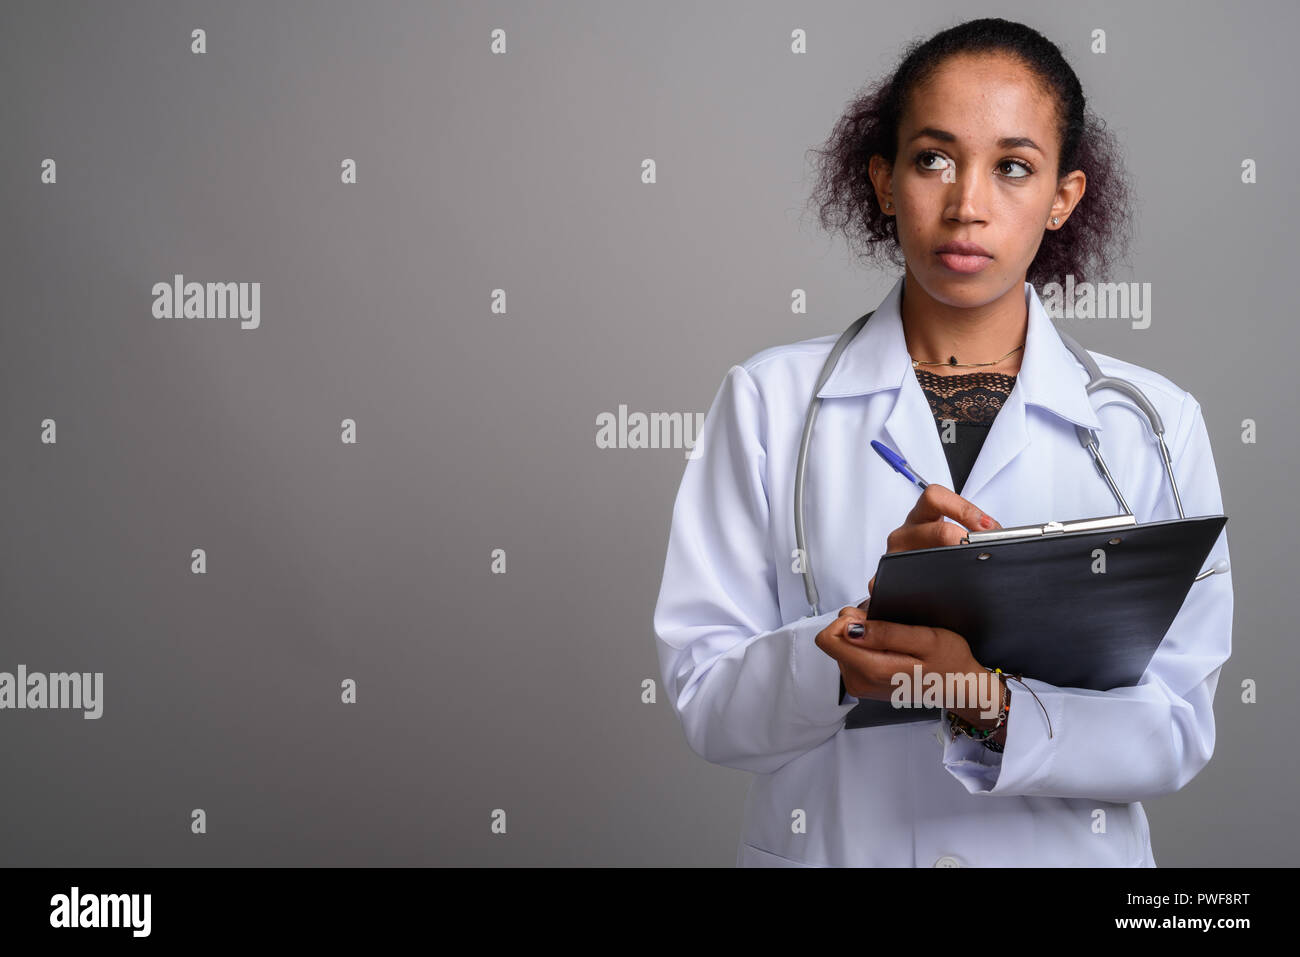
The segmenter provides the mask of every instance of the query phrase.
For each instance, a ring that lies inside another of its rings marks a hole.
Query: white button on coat
[[[960,862],[951,856],[944,856],[935,861],[934,867],[960,867],[962,866]]]
[[[706,417],[695,458],[687,462],[674,509],[654,625],[663,683],[692,750],[712,763],[752,772],[737,862],[763,866],[914,866],[948,858],[973,866],[1155,866],[1142,800],[1179,791],[1206,765],[1215,745],[1213,694],[1231,645],[1233,595],[1230,571],[1196,582],[1138,685],[1101,692],[1057,687],[1026,677],[1050,716],[1052,738],[1040,704],[1013,681],[1005,753],[997,754],[962,734],[950,741],[931,721],[847,731],[843,724],[856,699],[838,700],[839,667],[813,641],[844,606],[862,602],[890,531],[901,525],[921,492],[883,463],[868,443],[875,438],[894,448],[930,482],[953,485],[933,413],[910,365],[899,313],[901,278],[843,355],[826,383],[808,463],[806,527],[824,613],[812,619],[794,558],[793,473],[809,395],[837,334],[764,350],[728,371]],[[1139,523],[1179,517],[1147,419],[1125,396],[1108,389],[1086,396],[1087,373],[1063,344],[1032,286],[1026,282],[1027,338],[1015,387],[999,411],[961,494],[1006,526],[1116,514],[1116,501],[1075,436],[1075,423],[1097,428],[1102,453]],[[1205,422],[1196,399],[1162,374],[1095,352],[1102,373],[1130,379],[1147,394],[1162,418],[1187,516],[1224,513]],[[1225,529],[1204,565],[1229,558]],[[806,832],[791,830],[794,810],[805,812]],[[1093,826],[1105,810],[1104,833]]]

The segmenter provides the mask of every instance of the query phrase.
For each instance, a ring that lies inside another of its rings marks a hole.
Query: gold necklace
[[[978,367],[996,365],[1024,347],[1022,343],[999,359],[991,362],[975,363],[958,363],[955,356],[950,356],[948,360],[917,360],[910,356],[914,369],[921,365],[945,365],[951,367]]]

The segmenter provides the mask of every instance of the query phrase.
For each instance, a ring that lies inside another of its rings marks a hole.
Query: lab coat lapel
[[[1086,393],[1087,374],[1062,340],[1032,286],[1026,282],[1025,289],[1028,318],[1024,351],[1015,386],[995,418],[961,493],[963,497],[973,501],[1003,469],[1036,440],[1044,455],[1050,457],[1054,435],[1048,431],[1050,424],[1032,414],[1032,408],[1039,408],[1055,415],[1070,425],[1082,425],[1101,431],[1102,426]],[[1045,461],[1035,464],[1045,478],[1049,478],[1054,462]]]
[[[925,481],[952,488],[953,481],[945,452],[942,445],[937,422],[925,394],[910,367],[910,359],[907,359],[907,369],[894,405],[884,424],[889,443]]]
[[[904,280],[900,278],[841,356],[839,363],[818,394],[824,398],[860,396],[886,390],[894,390],[895,398],[884,422],[883,441],[900,454],[926,481],[951,486],[952,479],[939,436],[937,424],[924,393],[912,370],[903,332],[899,307]]]
[[[978,501],[978,497],[992,479],[1027,447],[1030,440],[1026,422],[1024,394],[1017,381],[992,423],[960,494],[969,501]]]
[[[841,357],[838,365],[818,394],[824,398],[863,395],[889,389],[897,394],[883,425],[888,441],[926,480],[952,488],[953,482],[934,415],[913,371],[902,329],[900,303],[904,281],[901,277]],[[998,474],[1030,445],[1041,423],[1028,411],[1030,406],[1044,409],[1071,423],[1102,429],[1086,392],[1086,374],[1062,341],[1031,284],[1024,284],[1028,317],[1025,347],[1015,386],[996,417],[960,494],[972,501]],[[1039,441],[1046,452],[1052,437],[1044,434]]]

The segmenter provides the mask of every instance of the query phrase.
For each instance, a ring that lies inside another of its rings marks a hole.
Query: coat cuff
[[[1031,794],[1034,783],[1049,774],[1057,743],[1063,731],[1061,695],[1056,687],[1035,679],[1027,678],[1023,681],[1009,680],[1011,710],[1003,753],[990,751],[980,742],[960,733],[950,741],[945,712],[941,717],[940,733],[945,741],[942,759],[944,768],[972,793],[1005,794]],[[1026,685],[1037,694],[1038,700],[1026,690]]]
[[[838,617],[838,609],[814,618],[802,618],[791,628],[793,644],[791,660],[794,680],[795,708],[804,719],[815,725],[832,725],[843,720],[857,703],[857,699],[850,696],[839,695],[832,697],[842,676],[837,662],[816,645],[815,636]]]

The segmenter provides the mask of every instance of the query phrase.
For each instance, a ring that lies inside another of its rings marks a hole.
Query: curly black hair
[[[1132,198],[1117,143],[1102,121],[1088,109],[1080,81],[1058,47],[1041,34],[1024,24],[999,18],[970,20],[908,45],[892,75],[867,88],[850,103],[818,155],[816,185],[812,196],[823,228],[842,231],[849,243],[862,245],[863,259],[903,267],[895,218],[882,213],[868,171],[868,162],[874,154],[896,162],[899,126],[910,94],[948,58],[960,54],[1002,53],[1018,57],[1055,99],[1060,143],[1058,177],[1077,168],[1087,176],[1084,195],[1060,230],[1047,230],[1025,278],[1037,288],[1072,274],[1077,282],[1087,282],[1094,271],[1101,275],[1126,254],[1131,240]]]

